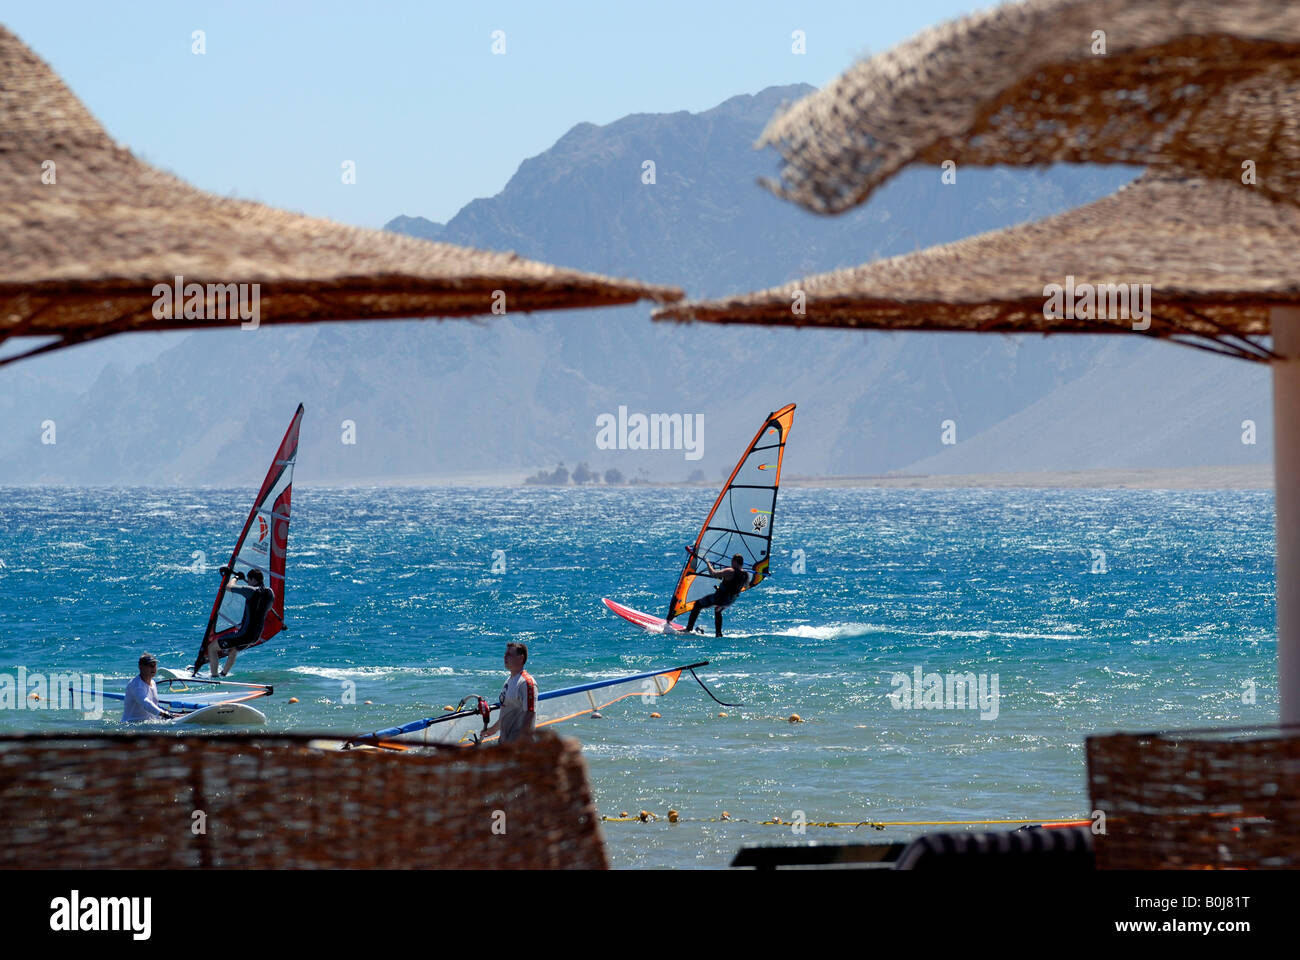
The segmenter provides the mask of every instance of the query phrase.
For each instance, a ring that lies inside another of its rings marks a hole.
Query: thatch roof
[[[220,320],[185,316],[155,317],[155,284],[174,285],[176,276],[204,286],[209,318],[221,293],[208,293],[207,284],[259,284],[260,323],[427,317],[461,317],[493,313],[495,291],[504,291],[507,312],[615,305],[649,298],[664,302],[679,299],[681,290],[554,267],[507,253],[492,253],[354,227],[209,194],[144,163],[114,142],[58,76],[10,32],[0,25],[0,341],[19,335],[55,335],[61,339],[43,350],[126,331],[190,328],[241,323],[239,316]]]
[[[1150,328],[1136,331],[1254,360],[1269,360],[1273,355],[1258,339],[1269,334],[1269,307],[1300,304],[1300,208],[1267,200],[1249,188],[1223,181],[1149,174],[1108,197],[1060,215],[853,268],[815,276],[752,294],[707,301],[688,301],[655,311],[657,320],[926,331],[987,331],[1007,333],[1134,333],[1133,300],[1127,317],[1105,296],[1105,308],[1092,316],[1047,316],[1048,285],[1073,286],[1077,308],[1082,284],[1150,285]],[[805,294],[804,314],[794,310],[799,290]]]
[[[1008,4],[931,29],[889,51],[855,65],[822,90],[803,99],[770,123],[759,145],[776,144],[786,160],[778,183],[766,182],[772,190],[818,213],[838,213],[865,201],[874,190],[907,164],[1028,165],[1067,162],[1165,165],[1241,182],[1244,161],[1255,161],[1258,187],[1275,198],[1296,202],[1300,173],[1300,17],[1293,0],[1031,0],[1022,4]],[[1105,55],[1093,53],[1096,31],[1104,31]]]

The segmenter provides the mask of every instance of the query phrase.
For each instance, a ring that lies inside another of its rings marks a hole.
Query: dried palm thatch
[[[1087,738],[1088,779],[1092,809],[1105,815],[1104,823],[1093,814],[1098,830],[1094,844],[1098,869],[1300,868],[1300,730],[1295,725],[1095,736]]]
[[[302,868],[541,869],[607,867],[599,825],[578,743],[544,731],[529,742],[479,750],[446,748],[432,752],[346,751],[318,749],[302,734],[171,735],[166,733],[23,735],[0,735],[0,868],[85,869]]]
[[[258,320],[262,323],[425,317],[462,317],[493,313],[615,305],[649,298],[663,302],[680,298],[681,290],[564,269],[505,253],[492,253],[348,226],[206,193],[144,163],[112,141],[92,115],[56,74],[9,31],[0,25],[0,342],[17,335],[59,337],[34,353],[125,331],[195,328],[241,323],[231,297],[235,284],[259,284]],[[166,311],[154,286],[174,287],[178,276],[200,287],[190,310]]]
[[[1217,180],[1149,174],[1104,199],[1046,219],[736,297],[705,301],[689,301],[656,310],[655,319],[792,326],[931,331],[986,331],[1008,333],[1134,333],[1136,301],[1126,297],[1127,312],[1120,309],[1120,294],[1149,285],[1150,326],[1138,332],[1252,360],[1269,361],[1275,354],[1258,339],[1270,334],[1269,307],[1300,304],[1300,208],[1263,199],[1249,188]],[[1068,289],[1062,289],[1060,311],[1047,311],[1051,284],[1074,289],[1075,316],[1067,316]],[[1086,283],[1096,297],[1089,316],[1080,306]]]
[[[1165,165],[1239,181],[1249,160],[1259,188],[1275,198],[1296,202],[1300,171],[1300,15],[1290,0],[1031,0],[1022,4],[1009,4],[931,29],[889,51],[853,66],[823,90],[808,96],[770,123],[759,145],[777,145],[785,160],[778,183],[764,181],[769,188],[817,213],[838,213],[864,202],[878,186],[909,164],[1029,165],[1065,162]]]

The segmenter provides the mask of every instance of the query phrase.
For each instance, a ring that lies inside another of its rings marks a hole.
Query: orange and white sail
[[[717,581],[707,575],[706,559],[716,567],[729,565],[733,556],[739,554],[744,558],[745,568],[751,575],[747,589],[760,583],[769,573],[773,526],[785,445],[792,425],[795,405],[790,403],[769,416],[744,452],[705,520],[672,594],[668,615],[672,618],[691,610],[697,600],[716,589]]]

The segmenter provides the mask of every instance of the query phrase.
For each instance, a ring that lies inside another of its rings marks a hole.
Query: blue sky
[[[578,122],[607,123],[631,113],[706,110],[729,97],[795,81],[823,85],[861,56],[882,51],[928,26],[987,5],[953,0],[776,3],[772,2],[541,3],[135,2],[18,3],[0,0],[0,20],[57,70],[113,136],[144,158],[207,190],[375,228],[400,213],[445,221],[471,199],[497,194],[523,159],[541,153]],[[341,183],[341,163],[356,161],[357,184]],[[206,54],[192,54],[192,31],[205,30]],[[807,53],[791,53],[794,30],[806,32]],[[491,53],[495,30],[505,31],[505,56]]]

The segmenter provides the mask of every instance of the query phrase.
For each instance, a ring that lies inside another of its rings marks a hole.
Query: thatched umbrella
[[[1275,356],[1259,339],[1269,334],[1269,310],[1276,306],[1300,305],[1300,269],[1278,270],[1279,263],[1300,267],[1300,208],[1271,202],[1244,187],[1221,181],[1150,173],[1106,198],[1049,218],[739,296],[703,301],[686,301],[656,310],[655,319],[811,327],[842,327],[924,331],[970,331],[1012,333],[1140,333],[1264,362]],[[1151,301],[1124,299],[1124,311],[1110,309],[1108,297],[1140,284],[1151,284]],[[1048,309],[1049,283],[1061,286],[1061,310]],[[1134,315],[1149,306],[1149,327]],[[1106,284],[1127,284],[1112,294]]]
[[[1253,175],[1261,192],[1296,203],[1300,178],[1300,125],[1292,105],[1300,101],[1300,16],[1292,0],[1033,0],[972,15],[931,29],[888,52],[855,65],[821,91],[805,97],[768,126],[759,144],[776,145],[786,159],[778,181],[767,186],[817,213],[837,213],[864,202],[877,187],[908,164],[1036,164],[1082,162],[1166,165],[1239,181]]]
[[[2,362],[125,331],[195,328],[252,322],[235,307],[251,308],[256,284],[257,323],[465,316],[510,312],[626,304],[645,298],[666,302],[681,298],[681,290],[559,268],[506,253],[491,253],[348,226],[206,193],[144,163],[113,142],[91,114],[55,73],[10,32],[0,25],[0,342],[15,336],[55,336],[58,340]]]
[[[1147,175],[1109,197],[1051,218],[742,296],[677,304],[654,312],[655,319],[806,326],[1019,333],[1115,333],[1135,331],[1271,364],[1274,378],[1279,678],[1283,723],[1300,722],[1300,359],[1300,316],[1300,208],[1268,201],[1249,188],[1223,181]],[[1133,288],[1150,282],[1149,323],[1133,315]],[[1128,316],[1118,316],[1121,290],[1128,293]],[[1091,289],[1092,317],[1086,315],[1085,289]]]

